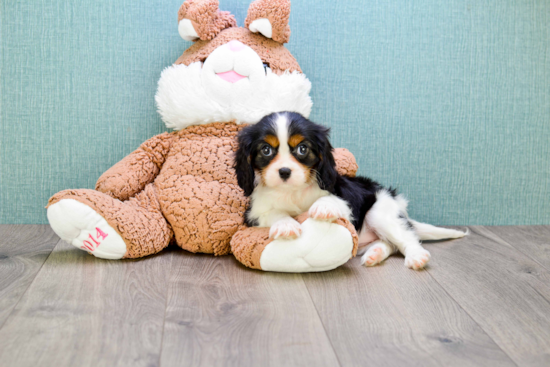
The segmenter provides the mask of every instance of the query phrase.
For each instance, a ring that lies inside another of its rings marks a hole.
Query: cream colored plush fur
[[[275,74],[268,69],[265,73],[262,61],[252,49],[246,56],[246,62],[256,69],[260,69],[257,76],[244,79],[234,84],[230,85],[216,76],[213,69],[208,69],[208,63],[203,67],[201,62],[196,62],[187,66],[183,64],[170,66],[163,71],[158,84],[156,99],[158,110],[167,127],[175,130],[179,130],[192,125],[198,125],[221,121],[234,121],[238,124],[247,123],[255,123],[268,114],[279,111],[294,111],[308,117],[311,111],[312,103],[309,95],[311,84],[304,74],[297,72],[286,72],[280,75]],[[223,45],[216,49],[222,62],[224,61],[224,48],[228,45]],[[222,64],[220,70],[224,69]]]

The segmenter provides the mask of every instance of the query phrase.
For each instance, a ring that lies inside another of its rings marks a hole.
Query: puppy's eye
[[[268,145],[264,145],[261,149],[262,156],[263,155],[267,157],[272,155],[273,153],[273,152],[272,148]]]
[[[309,150],[307,146],[303,144],[302,144],[297,147],[297,153],[299,156],[303,156],[307,154]]]

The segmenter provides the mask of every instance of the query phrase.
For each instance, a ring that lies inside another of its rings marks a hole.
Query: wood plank
[[[304,274],[304,279],[337,355],[341,365],[396,366],[509,366],[515,365],[484,331],[477,325],[426,271],[414,271],[405,267],[403,256],[392,256],[379,266],[367,268],[360,265],[359,258],[353,259],[342,267],[331,272],[314,274]]]
[[[497,227],[484,227],[490,231],[522,253],[542,265],[548,270],[550,270],[550,226],[501,226]]]
[[[540,265],[505,242],[484,227],[472,227],[471,235],[459,241],[444,242],[430,247],[434,260],[429,269],[429,274],[435,278],[445,289],[517,364],[523,366],[550,366],[550,273]]]
[[[61,240],[47,260],[33,282],[0,331],[0,353],[3,365],[10,366],[153,366],[158,365],[166,298],[167,271],[170,267],[170,257],[166,253],[136,261],[112,261],[97,259]]]
[[[59,240],[49,225],[0,225],[0,329],[21,297],[27,289]]]
[[[193,366],[338,366],[337,360],[300,275],[294,274],[266,273],[245,268],[231,256],[213,258],[207,255],[192,255],[182,252],[173,254],[174,258],[170,281],[161,366]]]

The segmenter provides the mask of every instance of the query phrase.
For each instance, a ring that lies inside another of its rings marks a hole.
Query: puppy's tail
[[[420,240],[435,240],[450,239],[461,238],[469,234],[468,229],[466,232],[450,229],[438,227],[425,223],[418,222],[413,220],[408,217],[407,212],[407,208],[408,202],[405,197],[401,195],[397,195],[395,199],[403,215],[413,227]]]
[[[414,229],[420,240],[435,240],[448,239],[461,238],[469,234],[468,230],[465,232],[457,230],[438,227],[428,224],[419,222],[409,219],[409,222],[413,225]]]

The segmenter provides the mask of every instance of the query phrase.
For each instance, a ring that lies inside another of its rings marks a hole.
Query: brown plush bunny
[[[305,214],[298,218],[303,227],[302,236],[294,240],[269,240],[267,228],[246,228],[242,222],[247,201],[237,184],[233,164],[237,133],[247,124],[253,124],[269,113],[281,111],[293,111],[308,116],[312,105],[309,95],[310,83],[289,51],[283,46],[290,34],[288,23],[290,3],[284,0],[258,0],[251,4],[245,24],[248,28],[237,28],[233,15],[218,10],[218,0],[186,0],[178,12],[180,34],[184,39],[197,41],[173,64],[162,72],[156,97],[159,111],[166,125],[176,131],[154,136],[99,177],[95,190],[82,189],[61,191],[51,198],[48,205],[48,218],[53,229],[61,238],[97,257],[109,259],[138,258],[159,252],[173,241],[184,250],[221,255],[232,253],[246,266],[263,270],[300,272],[328,270],[339,266],[356,254],[358,236],[350,223],[342,219],[332,222],[312,220]],[[336,149],[335,156],[340,173],[353,176],[358,168],[353,157],[346,149]]]

